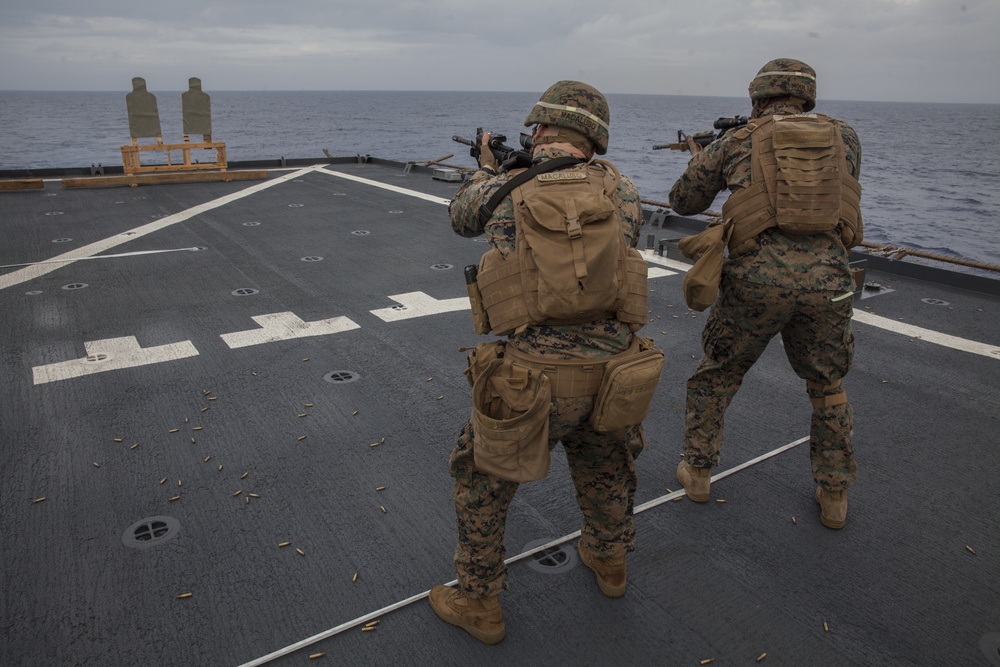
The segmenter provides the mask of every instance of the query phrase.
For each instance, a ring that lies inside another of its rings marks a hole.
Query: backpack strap
[[[499,188],[487,202],[480,207],[478,214],[480,224],[484,225],[491,218],[496,207],[517,187],[539,174],[560,169],[583,162],[584,161],[577,158],[567,156],[544,161],[529,168],[510,179]]]

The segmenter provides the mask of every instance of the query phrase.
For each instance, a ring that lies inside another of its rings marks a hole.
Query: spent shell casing
[[[211,460],[211,455],[204,457],[204,462],[207,462]]]
[[[248,493],[248,496],[251,497],[256,498],[260,498],[259,494],[253,493]]]
[[[203,427],[199,426],[191,428],[194,431],[199,431],[203,429]]]
[[[358,411],[356,410],[352,412],[352,416],[356,416],[358,413]]]
[[[138,443],[136,443],[130,446],[130,450],[133,450],[137,448],[138,447]]]
[[[374,631],[376,629],[373,625],[373,627],[364,627],[362,628],[362,632]]]
[[[441,396],[438,396],[436,400],[441,400],[445,397],[443,395],[439,395]]]
[[[973,554],[977,554],[976,553],[970,546],[966,545],[965,547],[967,551]]]
[[[307,357],[308,358],[303,358],[302,361],[305,362],[309,361],[311,359]]]
[[[180,495],[177,495],[168,499],[172,502],[178,500],[182,497]]]
[[[205,412],[209,410],[209,408],[208,407],[204,407],[199,411],[204,412]]]
[[[223,464],[219,464],[218,469],[220,471],[224,470],[223,469]]]
[[[282,548],[290,545],[292,543],[289,541],[284,541],[286,542],[279,543],[277,547]]]
[[[120,443],[124,440],[121,438],[114,438],[114,442]]]
[[[304,407],[313,407],[314,404],[312,403],[306,403],[305,402]]]
[[[99,468],[100,466],[100,464],[96,462],[92,462],[92,464],[95,468]]]
[[[165,483],[167,480],[167,478],[163,478],[159,480],[159,484],[161,485]]]
[[[374,620],[367,623],[366,623],[364,627],[373,627],[379,624],[381,620]]]
[[[724,499],[716,499],[716,502],[719,503],[725,503],[728,501]]]
[[[238,490],[232,494],[233,497],[240,496],[238,495],[242,494],[242,490]]]
[[[181,487],[182,485],[182,480],[180,479],[179,478],[177,483],[178,487]]]
[[[194,444],[196,443],[196,439],[193,437],[191,437],[191,441],[193,445]]]
[[[300,418],[308,416],[307,413],[299,413],[297,416]]]
[[[325,656],[325,653],[321,652],[319,653],[315,653],[308,656],[309,659],[316,659],[321,658]]]
[[[241,475],[240,479],[245,479],[249,474],[248,470]]]
[[[388,512],[387,511],[385,507],[381,505],[380,506],[380,510],[384,513]]]
[[[827,622],[825,620],[823,623],[824,632],[829,632],[829,626]]]
[[[186,592],[181,594],[177,596],[177,599],[183,599],[192,597],[193,593],[189,592]]]
[[[304,556],[305,556],[305,554],[300,548],[296,548],[295,550],[299,555]]]
[[[40,497],[32,501],[33,504],[36,503],[42,502],[46,500],[46,497]]]
[[[359,573],[360,572],[356,571],[353,576],[352,579],[352,583],[354,583],[357,581],[359,574]]]
[[[213,401],[217,400],[217,397],[210,397],[206,400]]]
[[[170,429],[169,432],[171,433],[175,433],[179,431],[180,430],[176,428],[174,429]]]
[[[762,662],[766,657],[767,655],[766,651],[759,656],[757,657],[756,662]]]
[[[384,486],[379,486],[374,488],[377,491],[381,491],[386,489],[388,487]]]
[[[186,424],[189,423],[189,418],[187,417],[186,418],[185,416],[183,424],[184,423]]]
[[[710,658],[711,659],[704,659],[699,662],[700,665],[706,665],[711,663],[715,660]]]
[[[297,441],[301,441],[305,439],[307,437],[304,435],[297,437]]]

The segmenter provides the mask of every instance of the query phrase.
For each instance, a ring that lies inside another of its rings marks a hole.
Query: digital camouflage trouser
[[[763,352],[772,337],[780,333],[786,355],[796,374],[807,382],[807,394],[819,404],[824,396],[839,398],[839,382],[849,371],[853,358],[853,336],[850,324],[853,303],[851,298],[831,302],[839,293],[787,289],[724,278],[719,298],[712,308],[702,336],[704,354],[695,372],[687,382],[684,458],[694,467],[716,466],[719,462],[725,411],[741,384],[743,377]],[[810,453],[813,476],[818,484],[828,490],[845,489],[853,483],[857,473],[852,444],[853,413],[849,402],[823,407],[813,406],[810,433]]]
[[[590,428],[589,418],[593,408],[593,398],[553,399],[549,420],[550,449],[561,441],[565,450],[579,506],[583,514],[581,545],[599,558],[622,555],[633,549],[635,538],[633,511],[636,477],[634,461],[645,445],[640,425],[622,431],[599,433]],[[507,588],[506,553],[504,535],[507,511],[519,485],[480,471],[474,466],[473,427],[468,422],[460,435],[450,458],[450,470],[453,477],[458,536],[455,561],[459,589],[477,596],[494,595]]]

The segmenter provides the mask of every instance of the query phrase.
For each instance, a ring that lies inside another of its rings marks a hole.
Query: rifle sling
[[[580,159],[567,156],[544,161],[529,168],[512,178],[499,188],[487,202],[480,207],[478,215],[480,224],[485,226],[486,222],[491,218],[496,207],[516,188],[539,174],[560,169],[580,163]]]

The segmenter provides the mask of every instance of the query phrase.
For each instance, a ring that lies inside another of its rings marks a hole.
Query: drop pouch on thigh
[[[664,354],[662,350],[656,349],[650,339],[636,336],[637,342],[627,351],[610,359],[607,363],[604,377],[600,391],[596,399],[591,421],[595,431],[602,432],[619,430],[641,423],[647,416],[656,391],[664,363]]]
[[[542,479],[547,475],[550,463],[548,440],[551,399],[549,380],[545,375],[514,363],[508,362],[492,365],[488,372],[480,374],[473,387],[473,405],[474,461],[478,469],[506,480],[520,483]]]

